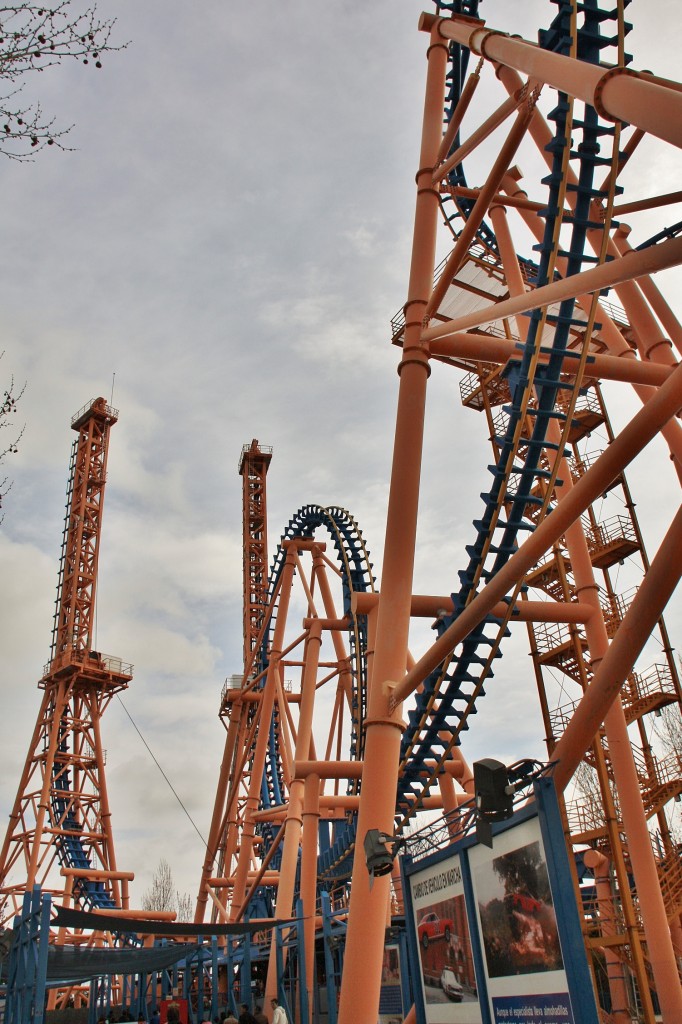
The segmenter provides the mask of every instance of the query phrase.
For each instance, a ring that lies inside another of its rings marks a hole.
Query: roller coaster
[[[680,192],[622,200],[622,182],[643,165],[652,140],[682,146],[682,92],[679,85],[631,67],[625,2],[554,0],[555,14],[534,44],[496,30],[480,19],[478,0],[454,0],[421,17],[419,28],[429,39],[424,121],[418,170],[415,227],[407,302],[391,323],[391,340],[400,354],[396,432],[382,571],[377,581],[364,538],[351,513],[340,507],[303,506],[289,519],[268,570],[266,476],[271,451],[254,442],[242,451],[244,546],[244,670],[226,681],[221,700],[225,747],[196,905],[195,925],[289,919],[302,908],[305,950],[298,964],[311,1021],[316,1003],[317,959],[328,907],[340,930],[332,963],[341,983],[339,1007],[326,1007],[329,1022],[358,1022],[357,992],[363,992],[363,1020],[377,1020],[386,927],[403,915],[400,870],[372,878],[361,848],[370,829],[397,838],[408,835],[421,811],[452,820],[472,806],[475,779],[464,754],[469,729],[485,730],[486,693],[504,684],[506,643],[514,630],[526,631],[548,756],[561,801],[566,845],[575,863],[575,894],[603,1024],[681,1020],[682,866],[675,803],[682,793],[679,746],[682,687],[663,613],[682,571],[682,513],[671,508],[670,527],[653,560],[649,557],[625,470],[652,440],[667,445],[674,472],[682,479],[680,324],[652,278],[656,272],[682,263],[681,223],[638,238],[636,217],[680,202]],[[24,888],[47,881],[57,861],[63,881],[52,892],[84,909],[128,911],[127,874],[116,869],[98,724],[107,701],[131,679],[131,668],[91,651],[89,638],[108,435],[117,413],[100,399],[78,415],[52,659],[43,677],[44,699],[0,862],[3,921],[9,921]],[[482,415],[492,454],[480,512],[448,596],[412,593],[428,375],[435,363],[458,375],[462,405]],[[629,384],[642,407],[616,430],[606,404]],[[431,618],[436,639],[415,661],[410,649],[412,619]],[[266,998],[282,990],[275,939],[264,953]],[[471,187],[464,166],[488,167],[482,186]],[[441,227],[449,240],[447,258],[436,264]],[[542,171],[526,182],[516,160]],[[606,496],[617,514],[600,517]]]

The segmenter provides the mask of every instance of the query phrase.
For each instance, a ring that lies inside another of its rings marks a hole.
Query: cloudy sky
[[[72,152],[45,151],[30,165],[0,159],[3,194],[1,268],[3,376],[28,382],[16,422],[26,424],[0,531],[2,661],[0,671],[5,728],[0,756],[0,822],[6,821],[39,705],[37,682],[48,658],[71,441],[70,416],[100,394],[121,411],[112,433],[100,566],[97,648],[135,663],[135,678],[122,700],[203,834],[208,826],[225,733],[217,715],[223,679],[240,670],[242,645],[240,449],[254,437],[275,449],[267,489],[271,548],[294,510],[307,503],[342,504],[356,517],[380,571],[395,410],[397,352],[390,344],[389,320],[405,301],[422,104],[426,38],[416,30],[421,4],[408,0],[261,3],[101,0],[101,12],[118,18],[117,35],[129,48],[105,58],[101,72],[74,63],[38,77],[26,90],[72,129]],[[460,406],[457,377],[437,367],[431,379],[415,591],[437,593],[452,591],[480,504],[489,454],[483,423]],[[137,872],[132,902],[139,902],[160,856],[168,858],[180,890],[196,892],[203,844],[147,752],[118,701],[106,713],[104,734],[119,867]],[[543,754],[535,712],[510,735],[507,718],[531,672],[521,646],[509,655],[510,686],[483,715],[467,757]],[[635,473],[643,492],[635,494],[653,553],[679,496],[661,447]],[[676,17],[672,0],[630,6],[636,66],[674,75],[670,37],[651,39],[647,28]],[[534,37],[556,10],[549,3],[487,1],[481,11],[492,26]],[[655,144],[629,178],[632,197],[674,189],[680,161]],[[638,241],[678,218],[674,211],[637,221]],[[634,406],[617,395],[614,416],[625,420]],[[485,86],[496,105],[502,98],[493,81]]]

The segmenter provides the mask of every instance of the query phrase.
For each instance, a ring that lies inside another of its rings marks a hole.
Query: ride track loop
[[[356,769],[363,755],[367,692],[367,620],[353,610],[353,596],[374,594],[374,577],[364,539],[353,517],[343,508],[309,505],[300,509],[287,524],[273,559],[261,627],[243,678],[234,679],[224,694],[223,711],[228,729],[223,766],[226,783],[219,789],[200,889],[204,905],[211,899],[213,919],[234,921],[256,917],[289,918],[300,896],[313,905],[312,918],[320,891],[329,891],[335,901],[347,904],[347,888],[354,841],[354,812],[360,795],[360,774]],[[317,778],[316,801],[312,801],[311,782],[304,779],[300,765],[314,757],[324,717],[329,728],[323,756],[329,772],[338,769],[332,793],[327,794]],[[291,640],[292,599],[303,613],[303,630]],[[301,850],[307,864],[314,857],[313,888],[305,890],[306,872],[302,870]],[[287,683],[284,672],[300,671],[300,687]],[[333,702],[328,698],[323,716],[319,707],[331,685],[336,687]],[[347,778],[346,793],[340,793],[339,781]],[[331,554],[320,534],[331,539]],[[327,822],[318,829],[320,813]],[[310,821],[306,837],[305,819]]]

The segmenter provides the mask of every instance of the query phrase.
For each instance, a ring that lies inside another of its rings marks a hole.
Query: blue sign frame
[[[411,879],[421,872],[432,875],[434,867],[448,859],[459,858],[479,1006],[482,1024],[496,1024],[508,1020],[510,1024],[525,1024],[533,1015],[538,1024],[556,1020],[573,1021],[577,1024],[598,1024],[599,1019],[592,977],[585,948],[558,800],[551,776],[544,776],[533,783],[534,800],[519,810],[508,820],[493,827],[493,853],[495,839],[537,818],[554,910],[570,1004],[567,1017],[563,1004],[553,1008],[551,995],[499,997],[499,981],[493,985],[498,989],[497,996],[489,990],[490,981],[486,969],[485,951],[480,929],[471,859],[480,859],[480,848],[475,833],[415,862],[408,853],[401,858],[407,939],[414,983],[415,1010],[418,1024],[429,1024],[423,986],[419,982],[422,972],[417,924],[417,909],[414,904]],[[464,1019],[463,1011],[453,1008],[448,1019]],[[495,1017],[491,1012],[491,997],[496,1001]],[[510,988],[518,988],[515,978]],[[524,1014],[524,1001],[529,1009]]]

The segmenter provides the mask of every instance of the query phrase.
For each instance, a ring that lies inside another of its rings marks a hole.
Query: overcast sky
[[[90,399],[103,394],[121,413],[112,432],[101,550],[96,647],[134,663],[136,676],[122,699],[204,836],[208,827],[225,732],[217,716],[223,679],[241,669],[241,481],[236,468],[241,447],[254,437],[275,449],[267,486],[271,550],[293,511],[307,503],[343,505],[357,518],[380,573],[397,385],[398,352],[390,344],[389,319],[405,302],[423,97],[426,38],[416,30],[421,4],[407,0],[266,3],[101,0],[100,11],[118,17],[117,38],[129,48],[105,58],[101,72],[75,64],[44,74],[33,84],[45,109],[73,127],[70,152],[45,151],[30,165],[2,160],[2,378],[29,382],[16,420],[27,427],[9,467],[14,480],[0,530],[3,742],[0,751],[0,822],[4,829],[39,706],[38,680],[48,659],[71,442],[70,417]],[[457,376],[437,366],[431,379],[415,591],[445,594],[455,588],[480,508],[490,454],[482,418],[460,406]],[[179,889],[196,893],[203,846],[116,700],[103,725],[119,868],[137,872],[132,901],[138,904],[161,855],[170,862]],[[509,717],[532,673],[524,645],[512,644],[504,668],[510,682],[481,714],[467,756],[543,756],[539,720],[530,700],[524,721],[509,731]],[[680,495],[661,445],[634,474],[643,487],[635,495],[653,553]],[[649,39],[646,29],[678,18],[673,0],[632,4],[634,64],[674,76],[673,33]],[[655,144],[629,176],[633,198],[678,187],[679,159]],[[481,8],[490,25],[534,37],[556,10],[548,3],[507,4],[490,0]],[[637,220],[635,244],[680,217],[676,210]],[[635,406],[617,393],[613,415],[623,422]],[[491,78],[482,95],[502,99]]]

